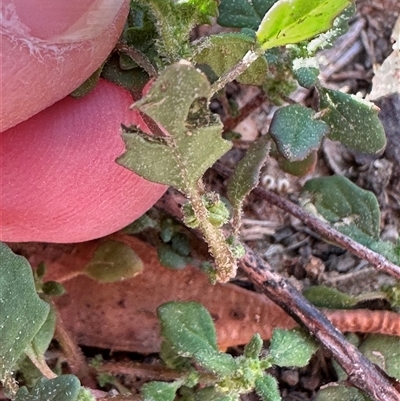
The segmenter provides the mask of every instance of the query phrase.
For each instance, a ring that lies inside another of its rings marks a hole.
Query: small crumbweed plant
[[[181,192],[188,199],[182,208],[185,226],[201,231],[214,262],[206,269],[212,282],[226,282],[236,276],[237,262],[245,253],[239,237],[243,201],[250,191],[257,186],[261,169],[268,155],[276,158],[282,170],[300,176],[314,169],[319,147],[325,137],[342,143],[352,149],[366,153],[379,153],[385,148],[386,138],[374,105],[354,96],[323,87],[318,79],[319,69],[315,57],[317,51],[328,47],[345,32],[356,7],[350,0],[132,0],[130,14],[116,51],[92,77],[74,92],[72,96],[83,96],[94,87],[100,76],[125,87],[134,93],[140,93],[145,83],[152,79],[151,89],[132,106],[141,112],[152,133],[147,135],[137,127],[121,127],[127,151],[115,161],[148,180],[170,186]],[[238,400],[240,395],[254,390],[265,401],[281,400],[277,382],[266,370],[272,366],[305,366],[316,349],[316,345],[300,331],[275,330],[268,352],[263,351],[262,339],[256,334],[238,358],[218,350],[213,322],[208,312],[198,303],[171,302],[160,306],[158,313],[163,339],[161,357],[166,367],[176,372],[176,379],[168,382],[154,381],[143,385],[141,396],[145,401],[171,401],[178,397],[185,400],[220,401]],[[74,375],[57,375],[47,367],[44,355],[53,337],[56,323],[56,314],[50,297],[62,294],[62,285],[52,282],[43,282],[44,270],[43,265],[33,273],[27,261],[14,253],[4,244],[0,244],[0,378],[8,395],[16,401],[72,401],[95,400]],[[217,192],[207,192],[202,180],[205,171],[232,148],[232,142],[222,137],[223,126],[218,116],[210,112],[208,105],[212,97],[223,92],[226,85],[234,80],[245,85],[258,85],[278,106],[268,132],[253,143],[229,179],[227,193],[230,209]],[[379,239],[380,213],[377,200],[372,194],[359,188],[344,177],[335,176],[312,179],[305,184],[301,200],[304,207],[343,233],[395,263],[400,264],[400,252],[397,246]],[[107,259],[115,254],[124,261],[133,257],[123,244],[113,243],[106,249],[96,251],[94,263],[88,265],[84,273],[102,282],[133,276],[141,267],[138,260],[133,272],[121,261],[121,271],[107,271]],[[167,264],[182,268],[187,262],[188,250],[183,238],[175,243],[174,255],[168,248],[174,234],[166,225],[162,232],[163,243],[158,252]],[[320,106],[315,110],[296,104],[280,106],[296,85],[317,90]],[[337,386],[320,391],[318,400],[344,399],[365,400],[369,399],[353,388]],[[27,358],[42,372],[29,387],[19,387],[13,375]],[[214,18],[224,27],[235,28],[234,32],[216,34],[191,41],[190,34],[196,26],[210,23]],[[400,379],[397,344],[385,339],[386,349],[391,348],[385,367],[391,375]]]

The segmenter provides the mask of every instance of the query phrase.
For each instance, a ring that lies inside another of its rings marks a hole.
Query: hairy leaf
[[[303,0],[280,0],[270,9],[264,17],[257,31],[257,39],[264,50],[274,47],[297,43],[312,38],[317,35],[328,30],[332,27],[334,19],[346,8],[352,3],[352,0],[309,0],[306,2]]]
[[[15,363],[22,354],[44,323],[49,313],[50,307],[46,302],[40,299],[36,293],[32,270],[28,262],[25,258],[15,255],[5,244],[0,243],[0,328],[1,332],[0,351],[0,380],[4,377],[5,373],[10,372],[13,368]]]
[[[254,0],[250,1],[246,0],[221,0],[219,7],[219,16],[217,20],[218,24],[225,27],[242,28],[249,28],[255,30],[258,28],[265,14],[278,0]]]
[[[255,384],[255,389],[256,393],[260,396],[263,401],[280,401],[281,399],[277,381],[274,377],[268,374],[266,374],[261,377],[257,378]]]
[[[263,345],[263,341],[261,337],[257,332],[256,334],[254,334],[249,343],[245,346],[244,351],[244,355],[246,358],[250,358],[254,359],[258,358],[261,352]]]
[[[98,246],[92,258],[85,267],[84,273],[97,281],[104,283],[114,282],[132,278],[143,270],[143,265],[142,261],[136,253],[127,245],[125,243],[113,240],[108,240]]]
[[[320,98],[320,108],[329,110],[321,117],[331,128],[328,138],[338,141],[351,148],[360,152],[369,153],[379,153],[386,147],[386,138],[383,126],[378,117],[378,113],[379,109],[373,104],[354,96],[337,91],[324,88],[319,88]]]
[[[212,349],[199,349],[193,356],[196,362],[204,369],[220,377],[225,377],[235,373],[236,365],[235,361],[231,355],[216,351]]]
[[[272,358],[272,363],[279,366],[284,366],[303,367],[308,363],[311,357],[316,351],[318,349],[318,345],[306,334],[297,329],[289,330],[275,329],[271,340],[270,349],[270,354]]]
[[[228,197],[234,208],[240,208],[244,199],[248,194],[253,189],[258,185],[261,167],[265,164],[269,149],[268,144],[269,137],[265,135],[256,140],[250,147],[243,158],[238,164],[233,174],[228,183],[227,192]]]
[[[181,385],[175,382],[169,383],[156,381],[152,381],[154,382],[145,383],[142,387],[141,393],[144,401],[172,401],[175,399],[175,395],[177,390]]]
[[[214,325],[211,317],[208,311],[201,305],[195,302],[170,302],[162,305],[158,309],[158,314],[161,324],[161,332],[163,337],[168,340],[172,347],[179,355],[187,357],[192,357],[196,352],[208,350],[212,352],[217,350],[216,335]]]
[[[313,152],[318,149],[322,140],[323,136],[329,132],[329,127],[326,123],[313,119],[315,113],[310,109],[300,105],[295,104],[279,108],[274,115],[270,127],[270,134],[275,141],[278,149],[283,156],[290,161],[299,161],[303,160]]]
[[[79,380],[74,375],[63,375],[54,379],[48,380],[43,378],[39,380],[30,393],[25,387],[20,388],[17,394],[15,401],[78,401],[78,396],[81,388]]]
[[[243,57],[255,44],[254,40],[245,34],[235,33],[226,33],[207,37],[196,43],[198,50],[193,59],[198,64],[206,64],[210,66],[215,74],[219,77],[236,65]],[[265,79],[268,66],[265,57],[259,57],[244,73],[237,78],[238,82],[249,85],[261,85]]]
[[[168,136],[156,138],[137,132],[122,135],[128,151],[116,161],[149,180],[172,186],[185,193],[190,188],[195,186],[200,178],[208,168],[226,152],[230,149],[231,143],[221,138],[222,124],[210,115],[202,115],[200,111],[191,107],[196,99],[209,97],[210,91],[210,86],[206,77],[187,62],[179,62],[165,69],[145,97],[135,104],[136,108],[148,115],[167,131]],[[200,127],[198,120],[194,123],[187,121],[189,110],[195,119],[196,111],[200,113],[201,121]]]
[[[341,176],[332,176],[313,179],[306,182],[302,189],[311,195],[311,202],[321,216],[335,226],[336,229],[357,240],[361,241],[366,245],[365,240],[379,239],[380,223],[380,212],[378,202],[375,196],[372,192],[361,189],[346,178]]]

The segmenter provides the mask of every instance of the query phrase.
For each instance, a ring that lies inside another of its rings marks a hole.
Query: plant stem
[[[217,281],[222,282],[227,282],[236,275],[237,267],[236,259],[234,257],[227,243],[222,230],[212,225],[208,219],[208,212],[201,196],[200,191],[196,188],[189,188],[187,195],[196,217],[199,222],[199,229],[202,233],[208,245],[210,254],[212,255],[215,261],[217,273]]]
[[[230,70],[221,76],[215,83],[211,85],[211,93],[210,97],[215,93],[219,91],[225,87],[228,83],[233,81],[249,68],[252,63],[256,61],[263,52],[260,48],[259,50],[249,50],[245,55],[241,61],[237,64]]]
[[[58,312],[57,313],[57,320],[55,333],[55,337],[64,352],[66,358],[69,366],[72,372],[81,380],[82,384],[88,387],[92,388],[96,388],[96,381],[92,377],[90,373],[90,369],[86,362],[83,354],[79,347],[76,345],[67,331],[64,326],[64,324]],[[53,304],[54,309],[57,311],[56,306]]]

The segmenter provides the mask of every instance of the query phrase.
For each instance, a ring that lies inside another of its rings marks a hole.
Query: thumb
[[[3,131],[25,120],[69,94],[92,74],[101,64],[113,48],[123,28],[128,10],[129,0],[71,0],[67,1],[41,0],[2,0],[0,8],[1,57],[0,62],[1,82],[0,131]]]

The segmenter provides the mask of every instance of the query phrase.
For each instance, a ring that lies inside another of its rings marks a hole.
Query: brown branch
[[[226,132],[234,129],[238,124],[244,120],[249,116],[257,109],[268,99],[267,95],[263,92],[262,92],[255,96],[255,97],[239,110],[239,115],[236,117],[230,117],[226,118],[223,122],[224,126],[224,132]]]
[[[279,275],[270,271],[270,266],[246,246],[246,255],[239,263],[239,267],[243,269],[254,283],[274,302],[280,306],[301,325],[306,327],[332,354],[349,376],[349,381],[355,386],[366,393],[377,401],[398,401],[400,395],[380,371],[351,344],[346,339],[341,332],[334,327],[327,317],[302,296],[290,283]],[[183,197],[171,188],[158,204],[166,211],[177,218],[181,218],[182,214],[179,206],[183,201]]]
[[[303,210],[302,208],[272,192],[258,187],[252,190],[258,197],[296,217],[311,229],[326,239],[351,252],[357,256],[375,266],[375,268],[388,274],[400,280],[400,267],[389,261],[383,256],[373,251],[341,233],[317,218]],[[232,171],[220,163],[216,163],[215,168],[222,176],[226,178],[230,176]]]
[[[367,261],[376,267],[376,269],[384,272],[395,277],[395,278],[400,279],[400,267],[389,261],[383,256],[360,244],[351,238],[344,235],[312,215],[306,212],[300,207],[270,191],[265,190],[261,188],[254,189],[254,193],[261,198],[296,217],[314,231],[316,232],[326,239],[351,252],[362,259]]]
[[[351,383],[377,401],[394,401],[399,400],[400,395],[385,377],[378,370],[356,347],[349,343],[342,333],[334,327],[330,321],[295,289],[289,282],[276,273],[271,272],[267,263],[246,246],[246,255],[239,263],[240,267],[261,290],[267,296],[310,332],[329,350],[348,375]]]

